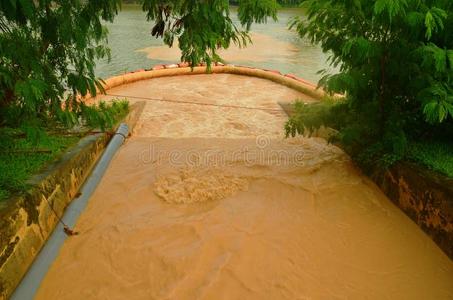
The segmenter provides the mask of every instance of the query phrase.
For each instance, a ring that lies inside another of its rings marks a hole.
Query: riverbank
[[[133,99],[146,101],[146,106],[132,137],[118,153],[76,226],[81,235],[66,242],[38,292],[37,299],[61,298],[74,299],[124,298],[213,299],[245,298],[249,299],[340,298],[357,298],[380,299],[393,297],[419,299],[447,299],[452,296],[453,265],[446,255],[367,178],[356,168],[344,152],[320,139],[306,138],[284,139],[282,128],[287,118],[276,102],[305,97],[292,89],[263,79],[226,74],[203,74],[136,81],[121,86],[119,78],[107,94],[121,94]]]
[[[75,130],[69,130],[61,124],[56,124],[50,125],[42,131],[32,133],[28,132],[21,128],[0,128],[0,205],[10,197],[23,195],[30,187],[29,179],[47,166],[61,157],[69,148],[73,146],[83,137],[90,133],[94,126],[99,125],[101,120],[96,119],[100,117],[93,114],[92,119],[87,120],[86,127],[81,127]],[[127,104],[116,101],[104,107],[102,116],[104,125],[110,126],[118,120],[124,117],[128,109]]]
[[[2,148],[3,152],[0,156],[4,158],[0,162],[0,186],[4,196],[0,201],[0,299],[8,299],[30,266],[56,225],[66,208],[73,198],[78,197],[79,189],[89,174],[98,157],[112,136],[106,132],[98,131],[94,132],[88,127],[83,127],[69,132],[67,128],[55,126],[36,142],[19,130],[3,129]],[[126,101],[115,101],[107,105],[103,104],[103,118],[109,118],[111,122],[115,123],[126,115],[130,107]],[[92,119],[87,121],[85,125],[100,123]],[[93,114],[92,118],[98,118],[99,114]],[[111,124],[107,121],[104,125]],[[111,128],[105,127],[106,131]]]

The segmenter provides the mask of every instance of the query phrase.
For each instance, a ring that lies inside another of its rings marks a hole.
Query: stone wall
[[[399,207],[432,238],[441,249],[453,260],[453,179],[441,175],[410,163],[405,162],[398,164],[386,171],[378,171],[373,174],[372,178],[386,195]]]
[[[453,178],[448,178],[437,173],[411,163],[406,162],[402,162],[385,171],[380,170],[376,170],[371,177],[379,187],[387,196],[393,202],[411,218],[424,232],[428,234],[437,245],[453,260]],[[322,128],[312,135],[327,139],[333,129]],[[294,109],[292,104],[284,103],[279,103],[283,110],[291,117],[294,113]]]
[[[49,206],[48,202],[60,217],[65,209],[76,195],[111,138],[108,134],[100,133],[83,138],[60,159],[51,165],[42,173],[31,179],[32,187],[26,195],[2,202],[0,209],[0,299],[7,299],[12,293],[30,266],[58,222],[57,218]],[[135,125],[144,107],[144,102],[134,104],[125,120],[131,131]]]
[[[83,139],[56,163],[52,165],[43,173],[32,179],[35,185],[26,195],[6,201],[0,211],[0,299],[7,299],[28,269],[55,226],[58,220],[46,201],[46,198],[60,217],[67,206],[74,197],[108,142],[108,136],[104,134],[98,134]]]

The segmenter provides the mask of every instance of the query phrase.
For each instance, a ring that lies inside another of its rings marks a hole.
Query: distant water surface
[[[279,10],[278,22],[269,21],[265,24],[254,24],[251,33],[253,44],[245,49],[239,49],[235,47],[221,53],[223,58],[229,63],[278,70],[284,73],[291,73],[317,83],[320,77],[316,72],[327,67],[327,54],[323,53],[319,46],[313,46],[308,41],[300,39],[296,33],[288,30],[288,22],[293,16],[303,15],[303,10],[296,8]],[[103,60],[97,63],[97,75],[103,78],[142,68],[148,68],[156,64],[179,62],[180,54],[177,46],[170,49],[159,39],[154,38],[150,34],[152,23],[146,21],[146,17],[140,6],[130,5],[124,5],[122,10],[115,19],[114,23],[108,23],[109,34],[108,38],[112,56],[111,61]],[[236,12],[232,10],[232,15],[237,22]]]

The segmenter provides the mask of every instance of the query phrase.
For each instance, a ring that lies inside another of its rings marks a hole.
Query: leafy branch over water
[[[406,156],[409,142],[413,140],[452,140],[453,133],[453,2],[448,0],[427,1],[423,0],[379,0],[367,1],[312,0],[303,1],[308,13],[308,17],[293,20],[292,27],[296,29],[302,37],[310,39],[314,43],[320,44],[324,51],[331,53],[330,62],[334,65],[340,67],[340,73],[333,75],[325,74],[320,83],[328,92],[344,93],[346,97],[344,103],[320,110],[299,105],[296,113],[287,125],[287,134],[303,133],[308,124],[307,113],[311,110],[320,120],[318,125],[327,124],[340,119],[335,126],[339,131],[336,136],[353,155],[367,165],[388,165]],[[332,115],[329,110],[337,114]]]
[[[97,90],[102,90],[101,81],[94,74],[94,60],[110,56],[110,52],[107,46],[107,30],[102,21],[112,22],[121,7],[121,0],[44,0],[34,1],[6,0],[0,2],[0,105],[0,127],[23,127],[40,130],[51,120],[70,127],[81,118],[89,118],[77,95],[96,94]],[[142,0],[143,8],[147,13],[148,19],[155,23],[152,33],[156,36],[162,36],[168,45],[172,45],[175,39],[179,40],[183,60],[195,65],[201,62],[209,63],[220,59],[216,51],[220,48],[227,48],[232,42],[244,46],[250,41],[247,32],[253,22],[265,22],[268,17],[276,18],[277,0],[239,0],[239,18],[246,29],[236,28],[229,15],[229,1],[225,0],[171,0]]]
[[[221,0],[204,1],[176,0],[161,1],[157,0],[144,0],[143,10],[147,12],[148,19],[155,22],[152,32],[153,36],[164,38],[165,43],[171,47],[176,39],[182,52],[181,61],[188,61],[194,66],[204,62],[209,65],[214,61],[222,60],[216,52],[220,49],[227,49],[233,43],[241,47],[251,42],[247,32],[250,28],[252,23],[264,23],[269,16],[276,21],[277,4],[276,0],[239,0],[238,16],[241,23],[246,29],[239,28],[235,25],[230,17],[230,6],[229,1]]]

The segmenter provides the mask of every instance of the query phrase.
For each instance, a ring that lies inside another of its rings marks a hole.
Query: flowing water
[[[152,79],[115,88],[108,93],[128,96],[132,100],[146,98],[146,106],[133,135],[118,152],[74,229],[81,233],[67,240],[44,280],[36,299],[401,299],[453,299],[453,262],[366,177],[357,170],[343,151],[321,139],[309,138],[283,139],[282,128],[286,118],[276,102],[299,98],[309,102],[313,100],[290,89],[262,79],[221,74]]]
[[[310,81],[316,82],[321,77],[317,73],[320,69],[328,68],[326,61],[327,55],[323,53],[318,46],[312,46],[308,41],[300,39],[296,33],[288,30],[288,23],[293,16],[303,16],[303,10],[293,8],[280,10],[278,16],[278,22],[270,21],[266,24],[253,24],[251,36],[254,44],[240,51],[236,46],[227,51],[223,51],[221,56],[229,63],[279,70],[284,73],[292,73]],[[109,44],[112,51],[112,59],[110,63],[105,60],[98,62],[97,74],[103,78],[138,69],[147,68],[157,64],[166,64],[179,62],[180,54],[176,46],[171,49],[163,45],[162,39],[156,39],[150,35],[152,24],[146,21],[146,17],[139,6],[125,5],[122,11],[112,24],[107,24],[109,31]],[[232,10],[232,17],[237,23],[236,11]]]
[[[313,99],[288,88],[260,79],[232,75],[219,74],[154,79],[118,87],[108,92],[128,97],[130,101],[146,100],[146,106],[132,137],[119,151],[76,226],[79,236],[68,239],[40,288],[37,299],[453,299],[453,264],[425,234],[384,196],[374,184],[360,173],[341,150],[323,140],[306,138],[284,139],[282,129],[287,118],[276,102],[292,101],[297,98],[310,103]],[[251,35],[254,43],[245,49],[232,48],[220,54],[229,63],[272,69],[295,74],[315,82],[320,78],[315,72],[326,67],[326,54],[286,29],[289,18],[304,13],[299,9],[286,9],[279,12],[279,22],[253,26]],[[179,62],[180,53],[177,48],[169,49],[149,34],[151,26],[138,6],[125,6],[113,24],[108,24],[112,62],[98,61],[97,75],[106,77],[158,64]]]

